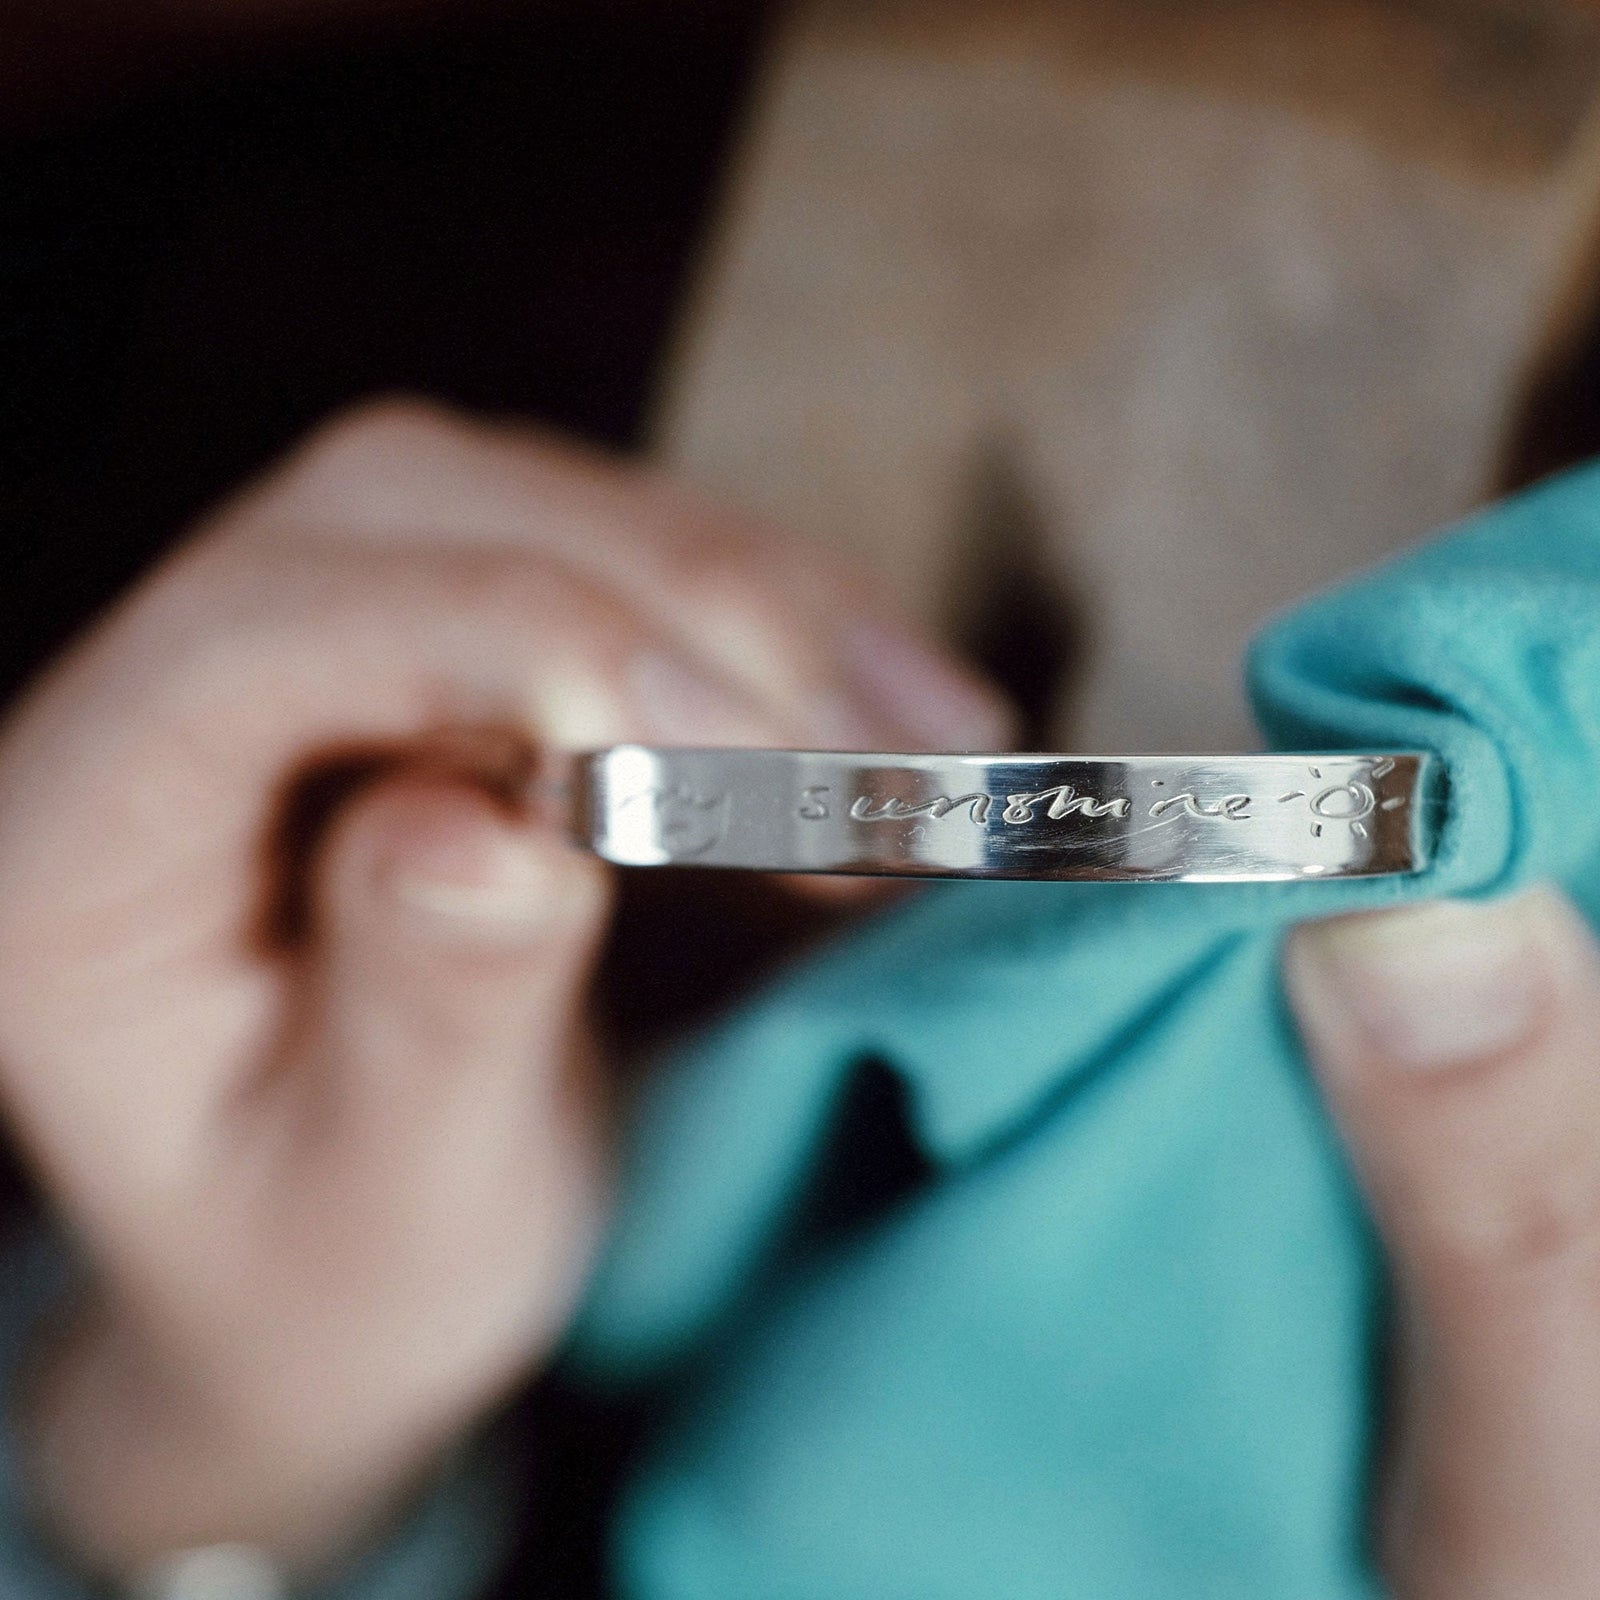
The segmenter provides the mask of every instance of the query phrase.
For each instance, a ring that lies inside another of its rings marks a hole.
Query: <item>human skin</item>
[[[593,961],[612,909],[609,870],[506,802],[507,753],[618,740],[980,746],[1004,739],[1005,712],[980,685],[887,619],[836,565],[635,470],[415,406],[385,406],[338,421],[227,508],[60,661],[0,727],[0,1084],[17,1137],[95,1270],[79,1315],[44,1348],[23,1415],[27,1467],[57,1534],[90,1569],[123,1577],[193,1545],[247,1541],[303,1574],[352,1549],[397,1510],[450,1443],[543,1360],[568,1316],[605,1207],[607,1054],[589,1002]],[[1401,1600],[1593,1600],[1600,1583],[1600,1077],[1600,951],[1567,903],[1543,889],[1493,906],[1428,906],[1306,926],[1288,940],[1285,980],[1313,1061],[1390,1250],[1400,1303],[1389,1449],[1376,1509],[1381,1556]],[[356,749],[383,753],[310,846],[303,916],[265,920],[285,858],[267,848],[288,785],[322,759]]]
[[[1378,1553],[1399,1600],[1580,1600],[1600,1593],[1600,1043],[1600,954],[1591,931],[1565,899],[1543,887],[1491,905],[1439,904],[1306,926],[1290,938],[1285,973],[1304,1036],[1388,1249],[1396,1285],[1397,1315],[1388,1448],[1375,1512]]]
[[[620,741],[920,746],[938,729],[977,747],[1003,736],[997,698],[907,635],[839,569],[643,473],[414,405],[386,405],[337,421],[218,515],[83,639],[13,711],[0,737],[0,1081],[15,1135],[94,1266],[92,1286],[70,1327],[46,1354],[22,1421],[31,1472],[57,1534],[94,1572],[127,1577],[174,1550],[242,1540],[300,1573],[316,1572],[389,1517],[459,1434],[540,1363],[570,1312],[605,1204],[607,1053],[589,1003],[590,977],[612,905],[610,869],[566,843],[555,823],[507,803],[519,755]],[[273,823],[298,775],[353,751],[378,752],[373,771],[312,840],[300,915],[288,918]]]

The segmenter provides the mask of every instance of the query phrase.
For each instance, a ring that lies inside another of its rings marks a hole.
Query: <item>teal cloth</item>
[[[628,1496],[616,1534],[617,1580],[629,1600],[1033,1600],[1352,1600],[1376,1592],[1362,1539],[1383,1279],[1360,1206],[1305,1071],[1276,976],[1282,931],[1297,919],[1442,894],[1486,896],[1538,878],[1562,882],[1594,916],[1600,896],[1600,472],[1585,468],[1475,517],[1457,532],[1274,622],[1250,653],[1249,682],[1267,737],[1278,749],[1434,749],[1449,765],[1448,811],[1436,864],[1413,879],[1290,885],[961,885],[938,890],[833,948],[680,1054],[650,1087],[634,1125],[622,1210],[573,1347],[575,1365],[597,1386],[662,1385],[675,1398],[670,1420]],[[795,1238],[823,1161],[890,1159],[865,1127],[850,1144],[848,1089],[865,1060],[883,1061],[905,1086],[911,1135],[932,1170],[924,1183],[854,1224]]]

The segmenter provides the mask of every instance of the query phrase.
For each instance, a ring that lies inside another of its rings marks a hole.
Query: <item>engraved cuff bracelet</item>
[[[573,773],[571,822],[576,838],[610,862],[632,866],[683,865],[793,873],[1049,880],[1228,881],[1326,879],[1413,873],[1427,866],[1442,806],[1442,764],[1427,754],[1124,756],[840,753],[745,748],[673,749],[625,745],[577,757]]]

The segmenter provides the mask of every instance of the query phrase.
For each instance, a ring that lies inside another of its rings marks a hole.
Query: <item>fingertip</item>
[[[1581,933],[1574,914],[1554,892],[1537,889],[1492,902],[1430,901],[1393,910],[1333,918],[1294,929],[1286,948],[1285,981],[1297,1015],[1324,1071],[1350,1076],[1362,1072],[1440,1073],[1513,1052],[1526,1044],[1549,1014],[1560,976]]]
[[[794,733],[794,726],[746,697],[730,683],[722,682],[692,663],[682,651],[661,647],[639,649],[628,661],[625,684],[630,702],[654,737],[672,744],[754,746],[783,742]]]
[[[872,709],[875,720],[901,730],[907,743],[932,750],[992,750],[1005,748],[1016,736],[1015,714],[997,691],[949,655],[920,640],[907,631],[873,619],[858,619],[841,638],[841,658],[859,699]]]
[[[463,783],[427,777],[404,777],[377,784],[350,802],[323,851],[323,906],[326,917],[342,923],[379,921],[414,938],[432,941],[530,943],[600,920],[605,906],[606,878],[603,865],[549,832],[511,815],[495,799]]]
[[[1600,962],[1592,935],[1577,910],[1555,892],[1541,889],[1490,902],[1438,904],[1345,919],[1298,931],[1286,952],[1285,980],[1308,1057],[1365,1181],[1366,1192],[1404,1277],[1431,1290],[1498,1280],[1523,1266],[1579,1257],[1600,1234],[1594,1151],[1600,1148],[1600,1082],[1594,1074],[1594,1039],[1600,1032]]]

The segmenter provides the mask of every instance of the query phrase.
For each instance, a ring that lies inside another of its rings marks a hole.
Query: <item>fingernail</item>
[[[1301,930],[1295,940],[1307,1001],[1337,1027],[1352,1026],[1364,1053],[1413,1071],[1436,1071],[1509,1051],[1533,1034],[1549,987],[1541,932],[1549,909],[1546,895],[1534,891],[1495,903],[1431,902],[1402,910],[1339,918]]]
[[[877,751],[894,742],[896,724],[888,722],[881,714],[862,713],[843,696],[816,696],[808,703],[803,714],[808,736],[819,748],[848,751]]]
[[[558,881],[540,851],[528,840],[484,827],[414,841],[403,858],[390,862],[382,873],[393,896],[412,912],[419,912],[440,931],[477,930],[488,933],[522,934],[550,923],[558,909]]]
[[[780,708],[783,721],[792,723],[794,740],[823,749],[854,750],[881,750],[894,736],[874,707],[856,705],[847,694],[815,690],[799,670],[795,652],[780,649],[769,628],[740,604],[717,606],[713,596],[703,596],[695,621],[696,644],[703,653],[721,665],[731,681],[749,685],[765,704]]]
[[[596,748],[623,741],[631,732],[626,711],[615,692],[591,673],[551,669],[530,689],[529,706],[532,727],[555,748],[573,750]]]
[[[725,690],[665,651],[645,650],[632,657],[628,667],[628,689],[655,737],[682,744],[735,743],[755,744],[765,742],[754,718],[737,705]]]
[[[1006,741],[1010,719],[999,701],[986,694],[935,653],[904,634],[873,621],[855,624],[842,640],[843,663],[863,699],[883,717],[927,747],[935,749],[993,749]]]

